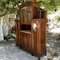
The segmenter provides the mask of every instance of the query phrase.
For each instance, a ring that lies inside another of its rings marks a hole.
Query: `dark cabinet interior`
[[[31,53],[32,54],[36,56],[40,56],[46,53],[46,30],[47,16],[46,18],[47,11],[45,9],[41,9],[39,6],[39,3],[33,2],[27,3],[29,2],[24,2],[26,3],[22,3],[19,8],[19,12],[20,12],[19,16],[19,20],[16,21],[16,25],[19,25],[17,26],[18,28],[16,30],[16,44],[21,48],[24,50],[26,50],[26,51]]]
[[[31,25],[21,25],[20,28],[20,30],[23,30],[28,31],[26,30],[31,31]]]

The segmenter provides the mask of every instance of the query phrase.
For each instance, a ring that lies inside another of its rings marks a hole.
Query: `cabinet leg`
[[[38,60],[40,60],[40,57],[38,57]]]

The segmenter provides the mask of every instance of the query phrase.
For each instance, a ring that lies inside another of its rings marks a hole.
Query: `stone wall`
[[[15,24],[16,14],[8,14],[2,17],[0,17],[0,23],[2,26],[5,22],[8,26],[10,30]]]

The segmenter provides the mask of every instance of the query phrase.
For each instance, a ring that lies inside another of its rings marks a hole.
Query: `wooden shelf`
[[[31,23],[21,23],[21,25],[31,25]]]
[[[23,33],[31,34],[31,31],[29,31],[25,30],[27,31],[24,30],[19,31]]]

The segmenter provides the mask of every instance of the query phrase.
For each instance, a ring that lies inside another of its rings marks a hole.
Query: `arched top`
[[[19,5],[19,9],[20,8],[27,6],[38,7],[40,7],[40,3],[39,2],[35,2],[27,1],[28,2],[24,2]]]

